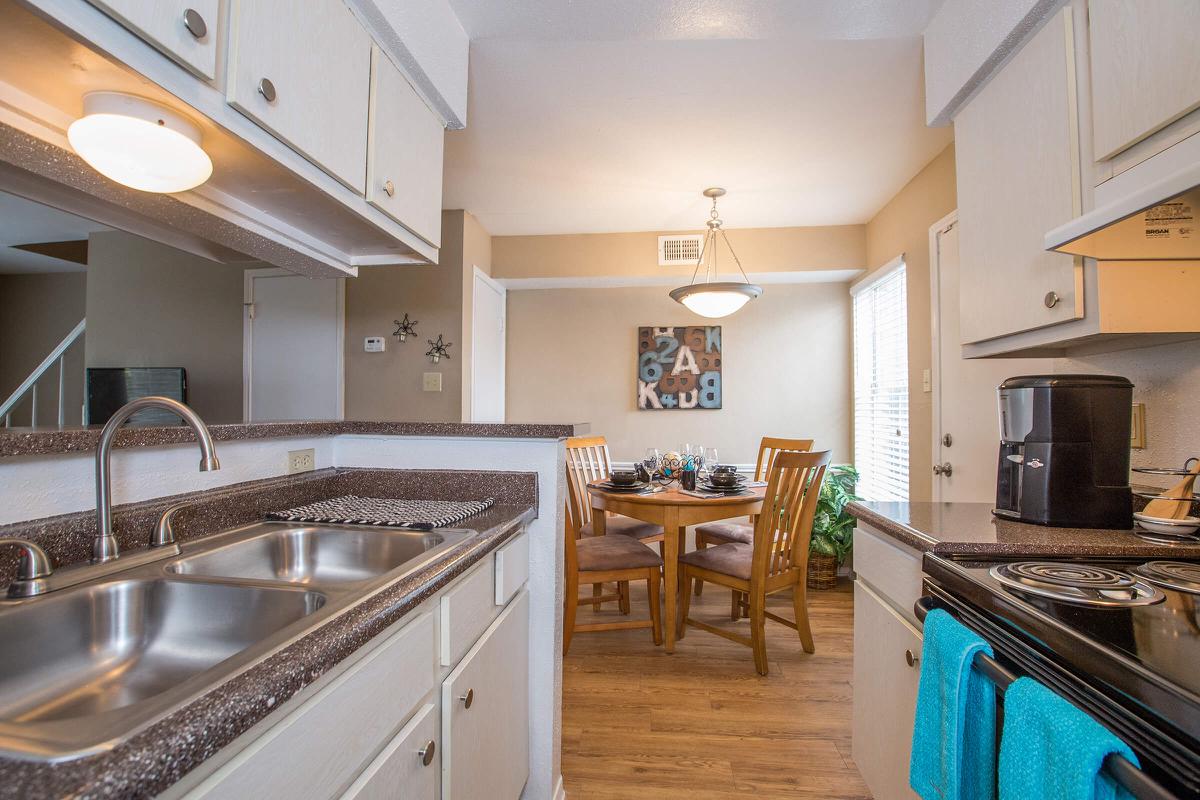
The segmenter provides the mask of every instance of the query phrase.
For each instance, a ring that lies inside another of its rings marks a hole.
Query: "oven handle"
[[[1177,796],[1163,787],[1122,755],[1114,753],[1105,758],[1103,768],[1113,780],[1124,788],[1139,800],[1180,800]],[[989,678],[1001,692],[1007,689],[1019,676],[992,658],[982,653],[977,653],[973,660],[973,665]],[[928,613],[936,607],[934,598],[927,596],[918,599],[914,607],[916,618],[923,623]]]

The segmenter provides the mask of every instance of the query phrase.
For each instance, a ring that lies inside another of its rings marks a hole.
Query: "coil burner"
[[[1141,577],[1155,584],[1187,593],[1200,594],[1200,564],[1174,561],[1157,560],[1145,563],[1134,568],[1135,572]]]
[[[1154,604],[1164,600],[1165,596],[1158,588],[1129,573],[1091,564],[1081,564],[1066,562],[1015,562],[992,567],[989,571],[992,576],[1010,589],[1043,597],[1091,607],[1120,608]]]

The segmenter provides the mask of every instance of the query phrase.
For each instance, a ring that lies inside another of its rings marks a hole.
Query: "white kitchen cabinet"
[[[211,81],[215,76],[218,42],[222,39],[218,29],[220,0],[91,0],[92,4],[98,7],[168,56],[199,76]]]
[[[443,151],[444,131],[442,124],[401,73],[378,47],[373,47],[371,59],[370,112],[366,197],[369,202],[432,244],[440,244]]]
[[[920,632],[901,616],[892,605],[859,579],[854,584],[854,636],[852,756],[875,800],[912,800],[917,797],[908,784],[912,732],[918,686],[922,639]]]
[[[1072,256],[1044,251],[1044,233],[1081,213],[1080,166],[1072,9],[1066,8],[1049,21],[955,118],[957,184],[960,233],[961,334],[964,345],[1075,320],[1083,316],[1082,262]]]
[[[446,800],[473,800],[487,797],[496,800],[517,800],[528,778],[529,750],[528,682],[529,612],[529,592],[523,590],[509,605],[442,684],[442,797]]]
[[[393,740],[367,768],[343,796],[341,800],[392,800],[401,796],[405,800],[435,800],[439,796],[440,750],[437,743],[438,717],[436,705],[429,703],[422,707]]]
[[[343,183],[361,194],[365,188],[371,49],[371,38],[341,0],[309,0],[301,5],[286,0],[233,0],[231,5],[229,69],[227,91],[229,103]]]
[[[1110,158],[1200,106],[1200,4],[1192,0],[1157,0],[1151,3],[1125,0],[1089,0],[1089,27],[1094,151],[1097,162]]]

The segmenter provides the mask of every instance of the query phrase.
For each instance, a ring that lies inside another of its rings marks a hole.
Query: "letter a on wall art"
[[[684,327],[639,327],[638,332],[638,380],[637,405],[640,410],[682,409],[718,409],[722,407],[722,347],[720,326],[688,326]]]

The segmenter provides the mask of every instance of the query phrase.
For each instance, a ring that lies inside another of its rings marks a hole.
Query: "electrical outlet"
[[[1141,403],[1134,403],[1132,407],[1131,449],[1145,449],[1146,445],[1146,430],[1145,405]]]
[[[291,474],[311,471],[315,469],[315,450],[311,448],[302,450],[288,451],[287,473]]]
[[[442,392],[442,374],[439,372],[428,372],[423,374],[423,391],[430,392]]]

